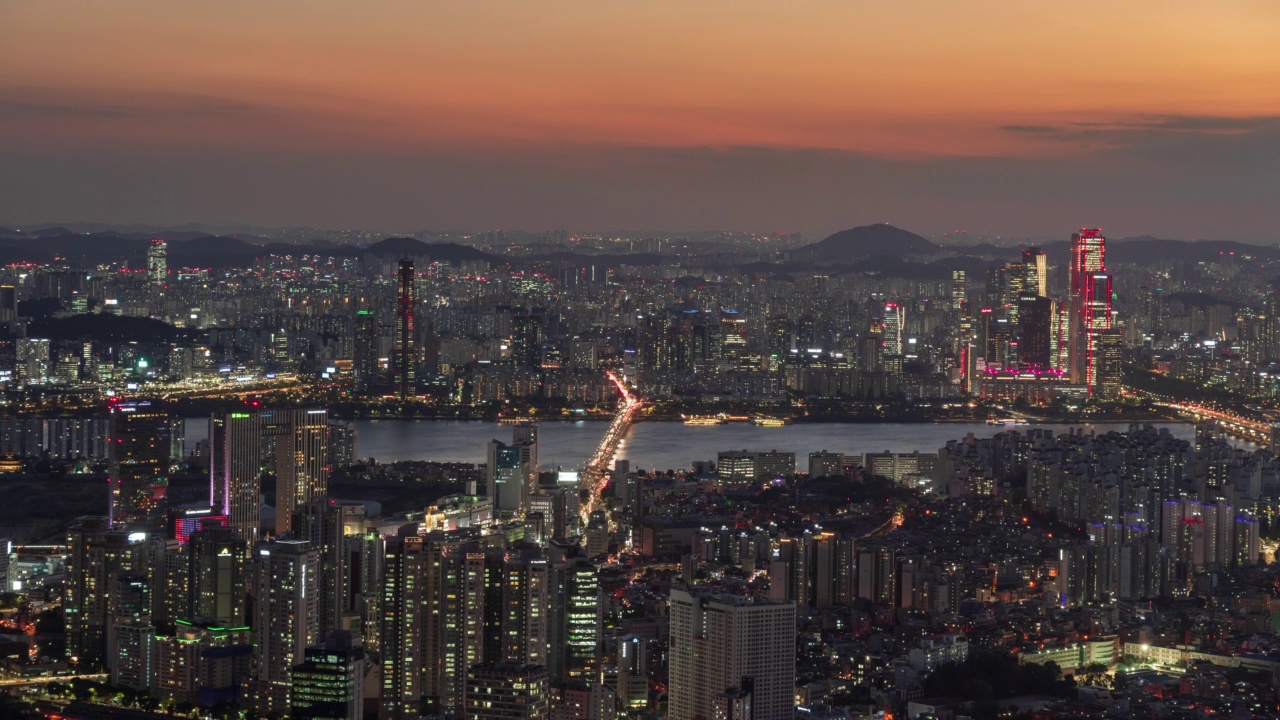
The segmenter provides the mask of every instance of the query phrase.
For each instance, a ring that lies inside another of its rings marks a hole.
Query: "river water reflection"
[[[1026,427],[1006,428],[978,423],[861,423],[793,424],[781,427],[763,427],[741,422],[714,426],[688,426],[678,422],[645,422],[634,425],[620,448],[618,457],[629,460],[633,469],[663,469],[686,468],[695,460],[714,460],[719,450],[776,450],[796,453],[798,470],[806,471],[809,452],[826,451],[849,454],[872,452],[935,452],[950,439],[960,439],[971,433],[978,437],[989,437],[1007,428],[1025,432]],[[412,460],[484,463],[489,439],[511,442],[511,427],[492,422],[417,420],[356,420],[360,457],[373,457],[379,461]],[[555,422],[541,423],[540,456],[543,469],[576,468],[588,458],[608,425],[601,421]],[[1062,433],[1075,426],[1097,431],[1127,430],[1127,423],[1103,423],[1091,425],[1039,425]],[[188,447],[207,436],[207,420],[191,418],[187,422]],[[1177,437],[1191,441],[1195,435],[1193,424],[1160,424]]]

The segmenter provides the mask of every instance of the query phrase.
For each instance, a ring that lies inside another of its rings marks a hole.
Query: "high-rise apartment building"
[[[327,411],[318,409],[275,410],[263,414],[265,434],[273,437],[275,441],[276,505],[275,532],[281,535],[290,531],[296,512],[302,505],[327,496],[328,474],[328,440],[329,436]]]
[[[1017,322],[1007,317],[990,318],[986,326],[987,341],[985,359],[989,365],[995,365],[1002,368],[1011,368],[1017,364],[1018,358],[1017,331]]]
[[[1273,281],[1266,286],[1260,321],[1259,340],[1261,347],[1261,355],[1267,359],[1273,359],[1280,358],[1280,283]],[[1163,311],[1163,304],[1158,293],[1153,293],[1150,313],[1153,317],[1153,325],[1159,325]],[[0,288],[1,295],[4,288]]]
[[[110,520],[113,527],[139,523],[159,523],[167,490],[167,477],[169,472],[171,445],[170,441],[171,417],[149,402],[113,404],[110,411],[110,438],[108,450],[109,460]]]
[[[68,531],[67,578],[63,603],[66,616],[67,638],[66,653],[82,668],[104,667],[115,676],[136,686],[146,674],[147,631],[154,631],[152,618],[159,577],[146,532],[110,528],[106,517],[80,517]]]
[[[382,661],[381,716],[384,720],[409,720],[418,718],[428,680],[424,677],[425,649],[425,624],[431,620],[426,611],[431,590],[431,580],[422,538],[415,535],[411,526],[406,526],[399,536],[386,541],[381,605],[382,618],[379,641]]]
[[[491,598],[500,598],[500,612],[494,613],[492,608],[487,608],[486,612],[495,629],[500,627],[501,644],[489,642],[491,648],[500,646],[501,659],[510,662],[541,666],[546,666],[548,658],[548,605],[550,597],[549,563],[536,546],[525,545],[509,549],[501,555],[492,554],[486,555],[486,563],[491,571],[486,581]],[[485,660],[494,660],[494,654],[490,651]],[[491,587],[497,581],[498,588]]]
[[[346,468],[356,463],[359,456],[358,443],[358,434],[353,423],[336,420],[329,420],[328,456],[327,461],[331,471]]]
[[[118,554],[105,554],[104,537],[110,526],[109,517],[85,516],[77,519],[68,532],[67,540],[68,554],[66,562],[67,576],[63,605],[66,615],[66,650],[68,657],[83,658],[86,663],[100,662],[104,659],[107,616],[108,577],[124,570],[129,566],[117,567]],[[112,567],[107,566],[108,559],[113,563]]]
[[[743,597],[674,589],[670,593],[669,699],[668,719],[673,720],[691,720],[714,717],[716,699],[749,681],[754,720],[794,720],[796,606],[790,602],[753,602]]]
[[[536,546],[521,543],[505,549],[463,533],[432,533],[425,538],[416,537],[414,526],[406,526],[398,537],[386,542],[380,647],[383,666],[383,715],[392,718],[418,717],[419,709],[453,715],[462,714],[469,670],[482,663],[512,663],[539,667],[545,673],[550,651],[551,575],[548,561]]]
[[[353,566],[353,558],[362,557],[358,553],[353,556],[346,543],[348,535],[352,535],[357,543],[362,540],[365,505],[357,502],[340,502],[322,497],[299,506],[292,523],[295,539],[307,540],[318,553],[320,584],[318,611],[318,626],[322,635],[338,630],[352,630],[358,604],[352,594],[361,590],[362,582],[355,576],[359,569]]]
[[[287,714],[290,709],[293,667],[304,662],[306,648],[318,643],[318,555],[306,541],[282,540],[259,543],[255,550],[253,576],[254,603],[253,622],[254,637],[253,680],[249,683],[248,706],[261,713]]]
[[[250,543],[257,540],[260,528],[261,500],[261,486],[260,479],[263,468],[263,412],[254,408],[245,408],[218,411],[210,418],[209,433],[210,457],[210,503],[215,511],[228,517],[228,524],[243,542]]]
[[[413,398],[417,393],[417,379],[416,375],[418,362],[416,346],[415,316],[417,301],[416,276],[414,268],[414,261],[410,258],[404,258],[399,262],[397,280],[396,330],[394,340],[392,364],[394,393],[402,400]]]
[[[151,592],[154,584],[143,555],[136,546],[125,549],[129,555],[132,569],[108,578],[109,592],[107,606],[107,638],[105,664],[113,683],[139,690],[147,688],[150,672],[149,668],[150,642],[155,630],[151,614]],[[123,535],[119,530],[108,533],[108,544]]]
[[[172,631],[158,634],[153,638],[151,665],[152,670],[150,691],[153,697],[170,704],[190,703],[208,707],[222,703],[245,702],[241,686],[249,680],[248,673],[254,650],[248,626],[229,627],[205,620],[190,622],[182,620],[175,623]]]
[[[111,651],[108,660],[111,684],[137,691],[146,691],[150,686],[152,671],[153,640],[156,629],[149,616],[139,616],[113,619]]]
[[[511,355],[513,363],[519,366],[534,368],[540,368],[542,361],[542,319],[538,314],[524,313],[512,316]]]
[[[18,338],[15,347],[16,362],[15,369],[16,375],[27,383],[44,383],[50,378],[53,369],[51,360],[50,341],[46,338]]]

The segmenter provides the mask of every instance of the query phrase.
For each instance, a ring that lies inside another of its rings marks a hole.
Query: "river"
[[[645,422],[634,424],[618,451],[618,458],[629,460],[633,469],[658,469],[688,468],[694,460],[714,460],[718,451],[739,450],[795,452],[799,471],[807,470],[810,452],[827,451],[848,454],[872,452],[935,452],[949,440],[964,438],[968,433],[987,438],[1007,428],[977,423],[805,423],[770,428],[740,422],[715,426],[688,426],[678,422]],[[439,420],[359,420],[354,423],[358,433],[358,456],[385,462],[403,460],[484,463],[489,439],[511,442],[512,427],[491,422]],[[540,460],[544,471],[560,467],[576,469],[587,459],[607,428],[606,421],[553,421],[540,425]],[[207,437],[207,419],[189,418],[186,426],[188,449]],[[1063,433],[1075,426],[1102,432],[1127,429],[1128,423],[1104,423],[1087,425],[1037,424]],[[1162,424],[1177,437],[1193,441],[1194,425],[1183,423]]]

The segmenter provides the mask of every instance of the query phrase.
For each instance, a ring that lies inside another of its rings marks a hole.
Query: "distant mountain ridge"
[[[88,265],[127,261],[131,267],[144,267],[151,237],[166,237],[170,267],[247,267],[264,254],[310,254],[339,258],[378,257],[392,259],[407,256],[446,263],[473,262],[527,264],[554,262],[612,266],[655,265],[676,261],[674,256],[635,254],[586,254],[565,250],[515,258],[491,254],[471,246],[450,242],[428,242],[412,237],[390,236],[368,244],[339,244],[327,239],[292,244],[250,235],[207,235],[187,228],[166,230],[157,234],[135,232],[122,226],[91,233],[74,233],[59,225],[21,231],[0,227],[0,264],[23,262],[45,263],[57,260]],[[907,230],[883,223],[849,228],[812,244],[774,255],[774,260],[737,266],[744,271],[797,276],[817,270],[835,273],[859,273],[911,279],[948,279],[951,269],[963,269],[976,279],[993,263],[1019,260],[1022,247],[984,244],[942,246]],[[1107,240],[1106,263],[1114,266],[1172,262],[1212,262],[1230,255],[1280,261],[1280,247],[1219,240],[1172,240],[1143,235]],[[1039,244],[1053,264],[1067,263],[1070,241],[1064,238]]]
[[[364,247],[347,246],[340,248],[329,247],[323,251],[336,256],[393,256],[426,257],[434,261],[453,262],[478,261],[497,262],[498,258],[475,248],[454,243],[428,243],[411,237],[390,237]]]
[[[1019,260],[1023,246],[972,245],[968,246],[940,246],[915,233],[887,224],[876,224],[857,227],[835,233],[820,241],[797,249],[787,254],[791,260],[826,266],[845,266],[852,271],[860,267],[865,271],[903,277],[939,276],[942,267],[951,264],[959,268],[972,268],[975,263]],[[1174,240],[1143,235],[1107,240],[1106,262],[1121,265],[1148,263],[1154,259],[1193,262],[1209,262],[1231,254],[1275,260],[1280,259],[1280,247],[1219,240]],[[1070,239],[1038,244],[1054,264],[1068,262]],[[900,262],[903,258],[914,257],[920,259],[940,255],[945,257],[927,263],[929,270],[920,262]]]
[[[920,235],[885,223],[856,227],[835,233],[820,241],[797,249],[791,253],[793,258],[835,263],[880,256],[897,257],[932,254],[942,251],[940,247]]]
[[[393,237],[365,246],[351,245],[341,246],[325,241],[303,244],[270,243],[256,244],[238,237],[222,236],[204,236],[168,242],[168,260],[171,267],[194,266],[247,267],[260,257],[270,254],[318,254],[336,257],[401,256],[425,257],[435,261],[454,263],[468,261],[500,262],[498,258],[472,247],[451,243],[428,243],[413,238]],[[17,237],[0,237],[0,263],[69,261],[96,264],[115,262],[144,263],[151,238],[147,236],[123,236],[113,230],[88,234],[67,233],[48,236],[24,233]]]

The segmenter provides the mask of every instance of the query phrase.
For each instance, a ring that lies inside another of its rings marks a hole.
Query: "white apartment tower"
[[[293,667],[303,663],[306,647],[319,643],[318,612],[318,554],[306,541],[286,540],[259,543],[255,557],[254,598],[254,635],[253,680],[250,684],[249,704],[260,713],[289,714]]]
[[[744,688],[744,678],[749,678],[753,720],[792,720],[794,713],[796,610],[793,602],[753,602],[743,597],[673,589],[670,594],[670,648],[669,720],[690,720],[713,717],[716,704]]]

